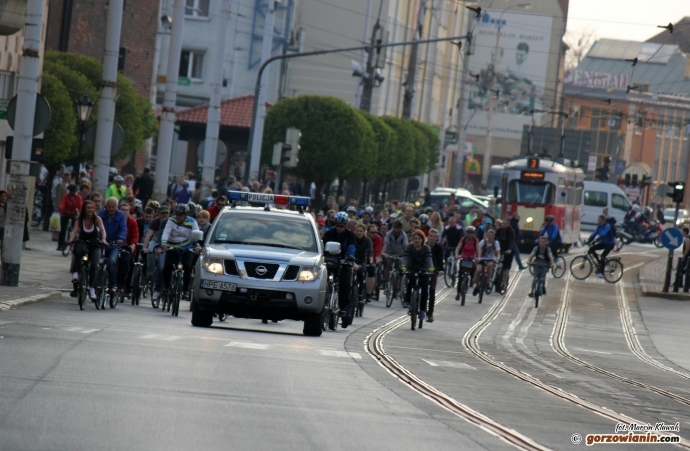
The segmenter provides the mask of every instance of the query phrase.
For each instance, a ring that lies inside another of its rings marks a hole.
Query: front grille
[[[279,268],[279,264],[271,264],[251,262],[246,262],[244,264],[248,277],[252,278],[263,279],[273,279],[275,276]],[[261,274],[256,270],[260,267],[262,267],[266,269],[265,273]]]
[[[299,274],[300,266],[297,266],[291,265],[287,267],[283,277],[283,280],[295,280]]]
[[[225,272],[229,275],[237,276],[239,275],[238,271],[237,266],[234,260],[224,260],[224,266]]]
[[[271,290],[255,289],[247,289],[246,293],[234,292],[222,292],[221,296],[221,300],[228,300],[234,298],[245,298],[250,301],[265,300],[278,299],[283,300],[287,299],[287,292]],[[293,295],[292,299],[294,299]]]

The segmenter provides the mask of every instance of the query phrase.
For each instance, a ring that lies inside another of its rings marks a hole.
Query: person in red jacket
[[[82,197],[77,194],[77,186],[74,184],[68,184],[68,191],[62,198],[59,204],[60,218],[60,230],[58,240],[58,246],[57,250],[61,252],[65,245],[66,235],[70,218],[76,218],[79,214],[81,210],[83,202]]]
[[[380,268],[381,256],[383,245],[383,239],[379,234],[377,228],[374,224],[369,224],[367,232],[368,237],[371,239],[373,248],[375,265],[369,267],[366,281],[367,291],[371,296],[372,299],[378,300],[378,293],[375,293],[376,277],[376,273],[377,267]]]
[[[216,203],[207,209],[210,216],[210,222],[213,222],[218,215],[220,211],[224,208],[227,202],[227,196],[218,196],[215,202]]]
[[[125,288],[125,295],[128,295],[130,291],[130,287],[127,282],[129,279],[129,272],[133,261],[136,245],[139,241],[139,228],[136,219],[130,216],[130,206],[126,201],[120,202],[119,210],[125,215],[126,221],[127,233],[126,244],[129,248],[129,252],[122,252],[119,261],[119,269],[117,274],[118,278],[118,284],[117,291],[120,292]]]

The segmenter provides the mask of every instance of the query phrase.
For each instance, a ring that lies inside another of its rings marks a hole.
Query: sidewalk
[[[32,229],[30,233],[30,241],[26,243],[27,247],[32,250],[23,250],[21,255],[20,278],[18,287],[10,287],[4,286],[0,287],[0,310],[4,310],[28,303],[61,297],[63,293],[68,294],[72,289],[71,278],[69,272],[71,261],[71,256],[65,257],[56,250],[58,243],[51,241],[51,233]]]
[[[663,293],[662,290],[666,269],[667,257],[663,257],[649,262],[644,265],[640,271],[638,277],[643,296],[649,296],[668,299],[679,300],[685,300],[690,301],[690,293],[683,293],[681,287],[678,293],[673,293],[673,284],[675,276],[675,270],[671,275],[671,283],[669,293]],[[674,259],[674,266],[676,263],[676,259]]]

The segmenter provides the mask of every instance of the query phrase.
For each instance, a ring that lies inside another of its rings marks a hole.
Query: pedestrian
[[[517,264],[518,264],[519,270],[525,270],[526,268],[522,263],[522,262],[519,250],[519,245],[524,243],[521,236],[519,224],[520,216],[518,212],[515,212],[510,220],[510,226],[513,230],[515,235],[515,240],[514,257]]]
[[[178,204],[186,204],[190,202],[192,197],[192,193],[189,188],[189,183],[187,180],[183,180],[181,183],[182,188],[176,191],[173,198]]]
[[[6,214],[8,197],[8,192],[5,190],[0,190],[0,242],[2,242],[4,237],[4,230],[6,218]]]
[[[154,181],[150,174],[150,168],[146,167],[141,176],[136,179],[133,186],[133,190],[137,198],[142,201],[142,205],[146,205],[153,195]]]
[[[126,174],[124,177],[124,184],[126,188],[133,188],[134,180],[134,176],[131,174]]]
[[[77,186],[74,184],[68,184],[68,193],[64,195],[59,204],[60,220],[60,228],[57,251],[62,251],[65,245],[65,241],[68,230],[68,225],[70,218],[76,219],[80,213],[83,203],[81,196],[77,194]]]
[[[178,191],[183,189],[182,183],[183,181],[183,177],[181,176],[177,176],[174,182],[169,185],[167,195],[168,200],[173,199],[175,195]]]
[[[61,173],[61,182],[54,186],[53,193],[53,213],[59,213],[59,206],[62,199],[67,192],[67,187],[71,182],[71,173],[65,171],[63,166],[58,172]],[[59,241],[59,232],[52,232],[52,241]]]

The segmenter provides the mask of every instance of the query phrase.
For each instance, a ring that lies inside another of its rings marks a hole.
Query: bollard
[[[673,286],[673,292],[675,293],[679,292],[679,287],[684,284],[683,283],[683,275],[684,277],[683,271],[684,273],[682,266],[682,257],[678,257],[678,262],[676,268],[676,274]]]

